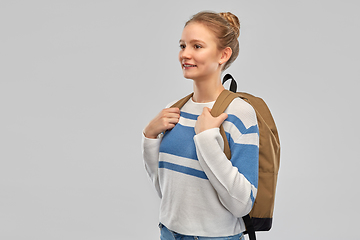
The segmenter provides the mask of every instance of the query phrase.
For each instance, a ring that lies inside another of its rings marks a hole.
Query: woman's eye
[[[196,44],[195,46],[194,44],[194,48],[198,49],[203,47],[201,46]]]
[[[180,44],[180,49],[184,49],[186,46],[184,44]]]

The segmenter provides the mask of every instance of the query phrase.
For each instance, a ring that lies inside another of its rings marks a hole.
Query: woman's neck
[[[223,85],[221,84],[221,80],[219,77],[218,79],[202,81],[194,81],[193,87],[194,89],[194,93],[192,98],[194,102],[203,103],[208,102],[215,101],[220,94],[224,89]]]

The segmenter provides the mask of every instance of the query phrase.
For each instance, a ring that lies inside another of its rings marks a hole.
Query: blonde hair
[[[238,18],[233,14],[229,12],[225,12],[217,13],[207,11],[203,11],[193,15],[191,19],[186,22],[185,27],[189,24],[194,22],[203,24],[211,30],[218,40],[217,44],[219,50],[222,50],[229,46],[232,50],[232,54],[229,60],[224,64],[223,70],[227,69],[235,60],[239,53],[239,43],[238,38],[240,34],[240,23]]]

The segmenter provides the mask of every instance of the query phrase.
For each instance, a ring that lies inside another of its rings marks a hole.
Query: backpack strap
[[[177,108],[181,109],[181,107],[183,107],[188,100],[193,96],[193,93],[190,94],[179,100],[170,107],[171,108]]]
[[[250,216],[249,214],[248,214],[243,217],[242,218],[245,224],[246,230],[244,233],[244,234],[248,234],[249,238],[249,240],[256,240],[256,238],[255,229]]]
[[[193,95],[193,93],[192,93],[188,95],[179,100],[169,107],[172,108],[177,108],[181,109],[188,101]],[[164,133],[171,131],[171,129],[167,130]]]
[[[222,84],[223,84],[230,79],[231,79],[231,82],[229,90],[235,93],[237,92],[237,85],[236,81],[232,76],[231,74],[226,74],[223,79]]]
[[[237,94],[227,90],[223,90],[219,96],[218,97],[210,113],[211,113],[213,117],[217,117],[223,113],[227,108],[232,101],[236,98],[239,97]],[[223,127],[221,124],[220,129],[220,133],[224,141],[224,152],[228,159],[230,160],[231,158],[231,154],[229,144]]]

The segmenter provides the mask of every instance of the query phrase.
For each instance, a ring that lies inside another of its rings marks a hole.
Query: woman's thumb
[[[220,122],[221,120],[220,124],[221,124],[227,119],[228,115],[227,113],[224,113],[220,114],[217,118]]]

